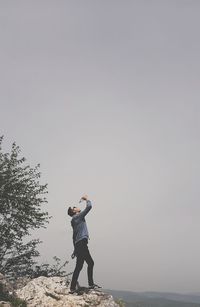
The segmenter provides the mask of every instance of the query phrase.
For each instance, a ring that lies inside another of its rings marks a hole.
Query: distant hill
[[[160,299],[148,299],[148,301],[144,302],[140,301],[140,302],[129,303],[125,302],[125,306],[128,307],[200,307],[200,304],[196,303],[189,303],[176,301],[163,299],[159,298]]]
[[[162,299],[150,299],[146,302],[141,302],[129,303],[125,302],[125,306],[128,307],[199,307],[200,305],[200,304],[191,303],[187,303],[181,302],[173,301]]]
[[[120,297],[125,303],[126,301],[126,307],[200,307],[200,295],[194,294],[181,294],[177,293],[157,292],[136,292],[126,291],[110,290],[106,289],[106,292],[112,294],[115,299],[119,299]]]

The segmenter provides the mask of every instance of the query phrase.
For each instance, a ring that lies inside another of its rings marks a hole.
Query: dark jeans
[[[84,239],[76,243],[75,250],[75,251],[77,259],[76,262],[76,266],[73,274],[70,288],[74,290],[76,288],[76,284],[79,276],[79,274],[83,266],[85,260],[88,265],[87,272],[88,278],[88,282],[89,286],[93,285],[94,284],[93,279],[93,270],[94,262],[91,256],[87,245],[88,241],[87,239]]]

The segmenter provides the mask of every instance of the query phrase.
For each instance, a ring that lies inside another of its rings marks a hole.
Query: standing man
[[[71,294],[76,291],[76,285],[78,280],[79,274],[82,268],[85,260],[88,266],[87,270],[88,280],[88,284],[90,289],[98,288],[98,285],[94,284],[93,277],[93,270],[94,262],[90,254],[88,247],[88,240],[89,236],[87,227],[85,219],[85,216],[88,214],[92,207],[91,201],[87,199],[89,198],[85,194],[80,201],[86,201],[86,208],[82,211],[76,207],[68,207],[68,215],[72,217],[71,223],[73,230],[73,237],[74,251],[71,258],[77,257],[76,262],[76,266],[72,278],[70,289]]]

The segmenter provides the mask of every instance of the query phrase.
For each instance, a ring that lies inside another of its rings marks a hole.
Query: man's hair
[[[72,216],[76,213],[74,213],[72,208],[70,206],[68,209],[68,215],[70,216]]]

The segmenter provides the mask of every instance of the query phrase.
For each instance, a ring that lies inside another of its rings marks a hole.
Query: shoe
[[[96,284],[92,284],[94,285],[89,286],[89,289],[95,289],[93,290],[97,289],[102,288],[102,287]]]
[[[69,294],[73,294],[77,292],[76,291],[75,289],[70,289]]]

